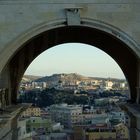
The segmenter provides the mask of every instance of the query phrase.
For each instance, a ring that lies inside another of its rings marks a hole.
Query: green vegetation
[[[23,102],[32,103],[40,107],[44,107],[54,104],[64,103],[71,104],[87,104],[88,102],[88,97],[83,95],[82,93],[80,96],[76,96],[72,91],[63,91],[55,90],[53,87],[52,89],[48,89],[41,91],[26,91],[24,94],[20,95],[19,100],[19,102]]]
[[[49,105],[56,104],[64,103],[71,104],[84,104],[82,105],[89,104],[94,104],[94,99],[101,98],[116,96],[125,96],[118,92],[109,91],[105,91],[102,93],[97,94],[99,95],[94,94],[90,94],[90,95],[85,91],[81,91],[80,93],[76,94],[75,95],[73,91],[57,90],[54,88],[50,88],[52,89],[47,89],[40,91],[41,90],[36,90],[24,91],[24,93],[19,95],[19,102],[28,103],[32,103],[37,106],[42,107],[51,106]]]

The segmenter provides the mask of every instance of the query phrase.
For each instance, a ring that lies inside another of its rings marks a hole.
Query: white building
[[[112,89],[113,83],[112,81],[108,80],[104,83],[106,83],[106,88],[105,86],[106,90],[108,90]]]
[[[18,140],[22,140],[30,137],[34,134],[31,132],[27,132],[26,126],[26,122],[30,119],[25,118],[27,119],[22,119],[18,120]]]

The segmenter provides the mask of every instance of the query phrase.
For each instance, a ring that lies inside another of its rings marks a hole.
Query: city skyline
[[[53,74],[66,73],[77,73],[85,76],[94,77],[100,77],[107,78],[109,77],[114,78],[125,79],[125,77],[122,71],[117,63],[107,54],[101,50],[97,48],[90,45],[78,43],[64,43],[66,44],[61,44],[53,47],[47,50],[42,53],[35,59],[33,61],[26,70],[25,75],[47,76],[49,76]]]

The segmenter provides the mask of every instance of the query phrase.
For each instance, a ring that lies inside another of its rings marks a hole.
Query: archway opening
[[[54,47],[45,51],[38,56],[30,65],[26,71],[20,86],[20,90],[22,93],[29,90],[43,90],[46,88],[51,89],[49,88],[54,88],[60,90],[68,90],[75,92],[79,92],[84,91],[82,92],[99,93],[107,93],[116,96],[114,93],[120,93],[128,99],[129,95],[129,87],[126,79],[123,73],[117,63],[107,54],[99,49],[94,47],[90,45],[78,43],[64,43],[66,44],[61,44]],[[25,101],[34,103],[35,95],[33,100],[33,98],[28,100],[24,99],[24,103]],[[42,97],[39,104],[44,100]],[[31,95],[28,92],[27,95]]]
[[[74,26],[70,26],[68,27],[62,27],[54,29],[49,30],[38,35],[33,38],[24,44],[14,55],[9,64],[10,70],[11,87],[11,91],[12,97],[11,96],[12,103],[15,103],[16,101],[17,92],[19,83],[25,71],[29,65],[34,59],[36,57],[41,53],[47,49],[53,46],[64,43],[68,43],[73,42],[89,44],[90,45],[95,46],[110,55],[118,64],[124,73],[127,80],[129,84],[131,94],[131,98],[135,103],[136,99],[136,88],[138,84],[137,82],[138,66],[137,56],[135,54],[130,48],[129,46],[128,46],[120,40],[113,36],[103,31],[88,27]]]

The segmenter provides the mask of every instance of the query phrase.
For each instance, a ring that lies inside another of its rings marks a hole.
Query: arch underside
[[[19,49],[8,64],[10,72],[11,85],[12,103],[16,103],[16,98],[19,84],[22,77],[25,71],[32,61],[41,53],[49,48],[59,44],[66,43],[74,42],[77,43],[83,43],[91,45],[97,47],[102,50],[104,51],[112,57],[118,64],[124,73],[129,84],[131,95],[131,99],[135,101],[136,101],[136,92],[138,72],[138,59],[129,46],[128,46],[124,43],[113,36],[103,31],[87,27],[73,26],[67,26],[49,30],[38,35],[31,39]]]

